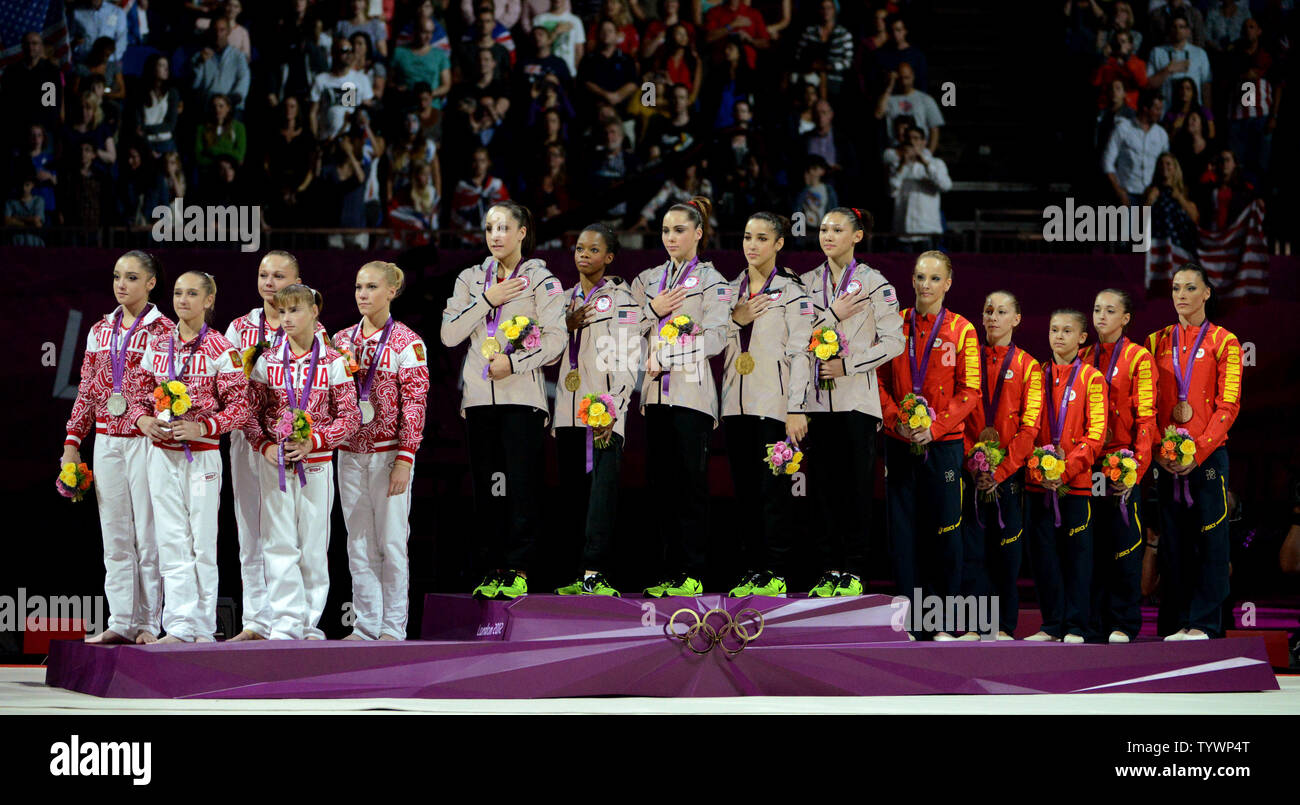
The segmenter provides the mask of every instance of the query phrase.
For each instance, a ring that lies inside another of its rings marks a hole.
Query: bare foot
[[[266,638],[252,631],[245,629],[238,634],[228,639],[226,642],[254,641],[261,640],[265,640]]]
[[[210,636],[199,636],[194,639],[194,643],[214,643],[215,639]]]
[[[162,638],[155,641],[159,644],[176,644],[186,642],[170,633]]]
[[[395,641],[400,642],[404,639],[393,635],[389,634],[381,634],[378,639],[382,641]]]
[[[141,630],[138,634],[135,643],[142,645],[158,642],[157,636],[150,632]]]
[[[87,637],[84,642],[91,644],[129,644],[133,642],[124,636],[112,630],[106,630],[93,637]]]
[[[354,632],[343,638],[342,640],[347,641],[363,641],[364,639],[362,636]]]

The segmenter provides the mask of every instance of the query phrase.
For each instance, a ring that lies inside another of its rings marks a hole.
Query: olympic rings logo
[[[679,639],[696,654],[707,654],[716,646],[721,646],[729,656],[736,656],[751,642],[760,636],[764,628],[763,614],[753,608],[740,609],[734,617],[724,609],[717,608],[709,610],[701,617],[694,609],[682,608],[673,613],[664,629],[667,637]],[[678,633],[674,628],[677,617],[684,613],[693,616],[696,622]],[[715,615],[727,619],[719,626],[709,621]],[[755,623],[758,629],[751,634],[750,629]],[[752,613],[752,617],[745,619],[746,613]]]

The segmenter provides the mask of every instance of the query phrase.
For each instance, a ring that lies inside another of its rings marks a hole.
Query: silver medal
[[[359,405],[362,417],[363,424],[367,424],[373,420],[375,413],[375,409],[373,404],[367,400],[363,400]]]
[[[115,416],[120,416],[126,413],[128,406],[125,397],[120,393],[114,392],[109,398],[107,402],[107,409],[110,415]]]

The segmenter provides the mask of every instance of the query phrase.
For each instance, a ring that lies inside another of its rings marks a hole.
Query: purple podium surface
[[[529,641],[583,638],[610,639],[661,637],[672,615],[683,607],[702,617],[710,609],[722,609],[735,618],[743,609],[756,609],[763,618],[763,646],[853,643],[907,642],[907,633],[895,630],[890,622],[901,619],[907,610],[891,606],[891,596],[873,595],[832,598],[779,598],[756,596],[733,599],[718,594],[658,599],[587,596],[529,595],[512,601],[478,601],[467,595],[428,594],[425,598],[421,638],[425,640],[470,640]],[[678,633],[695,622],[693,615],[681,614],[673,627]]]
[[[247,643],[100,646],[71,640],[52,643],[46,684],[103,697],[261,699],[294,698],[532,698],[597,696],[702,697],[754,695],[789,696],[1139,692],[1222,692],[1278,689],[1261,638],[1109,646],[1012,643],[901,643],[764,645],[762,635],[734,657],[717,648],[697,655],[679,641],[660,634],[654,637],[578,638],[525,641],[375,642],[268,641]]]

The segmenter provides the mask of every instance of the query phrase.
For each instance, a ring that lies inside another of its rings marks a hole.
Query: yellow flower
[[[1186,466],[1191,465],[1194,460],[1193,456],[1190,454],[1185,454],[1181,456],[1180,461],[1181,465]]]
[[[670,323],[665,325],[661,330],[660,335],[667,340],[675,342],[679,334],[679,330]]]
[[[528,317],[521,315],[514,318],[515,323],[521,327],[528,325],[530,323],[530,319]]]
[[[605,412],[606,409],[603,403],[595,402],[589,408],[589,413],[591,416],[598,417]]]
[[[690,322],[689,316],[684,315],[679,315],[673,319],[672,323],[678,327],[684,326]]]
[[[821,360],[828,360],[833,356],[835,352],[833,347],[828,344],[823,344],[818,346],[815,350],[816,357]]]
[[[803,457],[803,453],[797,451],[794,455],[793,459],[793,463],[797,465],[801,462]]]
[[[1137,466],[1137,462],[1131,458],[1122,458],[1121,461],[1121,465],[1126,469],[1131,470],[1135,470]]]
[[[799,462],[791,462],[786,464],[786,474],[793,474],[799,471]]]
[[[76,468],[76,464],[72,462],[68,462],[63,464],[61,469],[65,472],[75,472]]]
[[[1041,460],[1041,466],[1045,473],[1049,473],[1056,468],[1058,461],[1053,455],[1044,455]]]
[[[518,338],[521,332],[521,327],[511,325],[506,328],[506,337],[511,340],[514,340]]]
[[[185,393],[187,389],[184,383],[177,380],[167,382],[167,390],[174,395],[180,395]]]
[[[911,428],[915,429],[920,427],[921,419],[919,416],[914,415],[909,419],[908,424]]]
[[[171,409],[173,414],[178,415],[182,415],[188,411],[190,407],[190,403],[184,398],[177,398],[172,404]]]
[[[928,415],[924,414],[919,414],[917,417],[920,423],[918,427],[929,429],[933,423],[931,419]]]
[[[602,417],[601,426],[606,427],[612,424],[613,418],[611,414],[605,413]]]
[[[822,340],[826,343],[836,343],[838,339],[836,332],[832,330],[825,330],[822,334]]]
[[[1179,450],[1183,455],[1192,456],[1195,452],[1195,446],[1193,441],[1189,440],[1184,440],[1179,446]]]
[[[1123,481],[1124,485],[1130,487],[1135,486],[1137,481],[1137,477],[1135,472],[1129,472],[1124,476]]]
[[[60,473],[59,480],[68,486],[76,486],[76,476],[74,471],[66,471]]]

